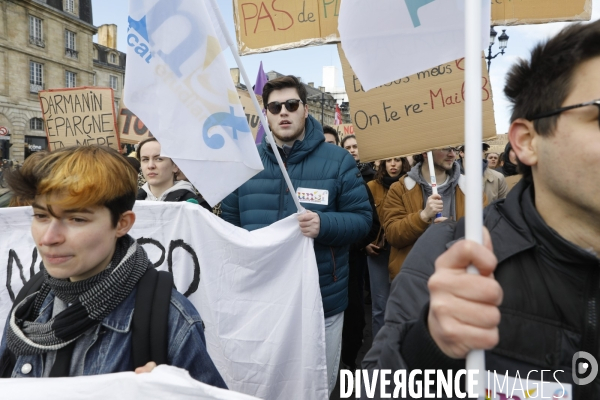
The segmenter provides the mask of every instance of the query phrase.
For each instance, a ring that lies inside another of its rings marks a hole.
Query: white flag
[[[203,0],[161,0],[155,1],[131,0],[127,40],[128,46],[125,88],[125,103],[147,126],[160,143],[163,155],[171,157],[210,204],[214,205],[246,181],[263,169],[253,137],[223,54],[223,36],[218,24],[213,25],[214,10]]]
[[[381,0],[375,1],[353,0],[344,0],[340,7],[338,27],[344,52],[348,60],[364,89],[368,90],[465,56],[465,0]],[[491,16],[491,4],[489,0],[481,0],[483,4],[483,20],[481,30],[483,41],[482,50],[488,48]]]
[[[266,399],[328,399],[328,391],[326,367],[324,318],[317,265],[312,240],[301,234],[295,214],[259,230],[249,231],[232,225],[197,205],[185,202],[137,201],[134,207],[136,221],[130,233],[145,249],[151,262],[160,270],[172,271],[176,288],[189,299],[198,310],[204,323],[207,350],[230,390]],[[26,281],[39,270],[41,263],[30,230],[32,215],[31,207],[0,208],[0,232],[10,232],[0,243],[0,336],[3,331],[13,301]],[[5,398],[0,378],[0,400]],[[92,398],[111,398],[98,395]],[[119,381],[115,375],[115,387]]]
[[[259,400],[258,398],[208,385],[193,379],[185,370],[165,365],[159,365],[150,373],[136,374],[132,372],[126,372],[101,375],[74,377],[26,379],[0,379],[0,391],[4,399],[37,400],[42,397],[46,400],[83,400],[106,399],[133,399],[156,400],[170,399],[185,400]]]

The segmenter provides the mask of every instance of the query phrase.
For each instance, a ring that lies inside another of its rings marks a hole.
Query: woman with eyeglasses
[[[385,198],[391,185],[396,182],[411,169],[408,159],[396,157],[381,161],[374,179],[367,184],[373,196],[377,212],[380,219],[381,227],[380,231],[376,240],[364,248],[368,255],[367,259],[370,278],[370,284],[372,304],[372,332],[374,338],[384,323],[385,308],[389,294],[390,284],[388,267],[390,252],[390,247],[385,238],[385,234],[383,229],[382,208]]]

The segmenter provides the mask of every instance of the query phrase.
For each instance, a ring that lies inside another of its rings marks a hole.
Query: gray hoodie
[[[456,160],[448,174],[449,176],[446,182],[438,183],[437,189],[443,201],[443,207],[442,216],[447,218],[454,219],[456,214],[455,205],[455,192],[460,176],[460,167]],[[421,173],[421,167],[422,163],[418,163],[406,174],[419,184],[423,192],[424,203],[423,207],[425,207],[427,200],[432,194],[432,188],[429,182],[424,179]]]

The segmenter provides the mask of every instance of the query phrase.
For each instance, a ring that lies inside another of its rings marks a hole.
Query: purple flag
[[[268,79],[263,69],[262,61],[261,61],[256,81],[254,88],[254,93],[257,95],[262,95],[264,86],[267,83]],[[263,129],[262,123],[259,123],[259,127],[257,133],[255,143],[260,144],[265,134],[264,127]],[[266,118],[266,115],[263,108],[263,112]]]

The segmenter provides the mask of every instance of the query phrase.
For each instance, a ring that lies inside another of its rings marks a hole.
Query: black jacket
[[[212,212],[212,208],[206,201],[203,197],[195,194],[186,189],[179,189],[181,190],[176,190],[167,194],[164,201],[169,202],[179,202],[186,201],[189,199],[193,199],[197,201],[201,206],[208,210]],[[148,193],[143,189],[139,189],[137,195],[136,200],[146,200]]]
[[[540,370],[552,370],[544,373],[544,380],[554,382],[553,373],[559,370],[555,375],[559,382],[573,384],[575,399],[600,399],[600,379],[596,378],[590,385],[574,386],[572,376],[572,360],[575,353],[584,350],[600,360],[598,341],[600,294],[600,271],[598,258],[590,252],[580,248],[562,238],[542,220],[534,206],[533,186],[521,180],[504,200],[496,201],[485,209],[484,224],[490,232],[498,265],[494,275],[504,292],[499,329],[500,342],[492,351],[486,351],[486,369],[515,377],[517,370],[523,381],[530,371],[538,370],[530,375],[531,379],[540,380]],[[465,360],[454,360],[444,355],[430,336],[427,325],[429,294],[427,287],[428,278],[434,273],[434,261],[455,240],[464,236],[464,219],[456,223],[444,223],[432,226],[417,242],[406,260],[400,273],[393,282],[385,316],[385,326],[380,330],[363,362],[363,369],[454,369],[465,368]]]

